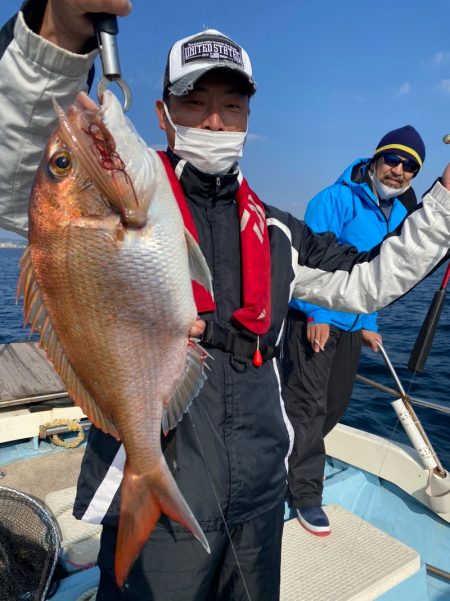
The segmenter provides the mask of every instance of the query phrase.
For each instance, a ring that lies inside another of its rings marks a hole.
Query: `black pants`
[[[281,542],[283,527],[284,503],[280,503],[276,508],[230,531],[232,541],[240,566],[239,570],[228,535],[224,530],[205,533],[211,548],[211,555],[207,554],[201,545],[187,532],[171,532],[159,524],[148,540],[132,569],[122,591],[116,585],[114,579],[114,560],[117,532],[116,528],[103,527],[99,560],[101,575],[96,601],[279,601]]]
[[[354,332],[346,332],[331,326],[329,338],[324,351],[314,353],[306,337],[306,322],[302,313],[290,310],[288,316],[283,363],[283,395],[287,414],[295,431],[294,448],[289,460],[288,481],[292,507],[308,507],[321,505],[322,499],[325,456],[324,436],[330,432],[344,414],[349,402],[360,356],[362,339],[361,330]]]

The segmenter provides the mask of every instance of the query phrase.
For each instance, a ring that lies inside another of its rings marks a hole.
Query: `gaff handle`
[[[121,73],[118,49],[116,41],[116,37],[118,30],[117,16],[107,13],[92,13],[91,18],[93,22],[102,63],[103,75],[109,79],[121,78]]]
[[[96,33],[101,32],[105,32],[114,35],[118,34],[119,30],[118,27],[117,18],[115,15],[107,13],[90,13],[90,17],[94,25]]]

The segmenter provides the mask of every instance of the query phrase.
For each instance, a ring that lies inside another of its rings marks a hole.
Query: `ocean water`
[[[413,397],[438,403],[447,407],[450,405],[450,298],[444,306],[432,348],[423,373],[414,374],[407,369],[409,355],[434,293],[439,287],[445,270],[444,265],[404,297],[380,313],[379,323],[385,349],[406,391]],[[407,444],[408,440],[390,404],[391,398],[386,394],[356,382],[348,410],[342,422]],[[16,304],[15,299],[21,249],[0,249],[0,343],[4,343],[28,339],[28,331],[23,328],[22,303]],[[450,416],[416,406],[416,412],[444,466],[450,468]],[[395,389],[394,382],[380,354],[364,348],[358,373]]]

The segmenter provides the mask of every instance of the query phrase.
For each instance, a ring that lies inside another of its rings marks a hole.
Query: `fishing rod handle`
[[[424,321],[417,337],[408,362],[408,370],[415,372],[423,372],[425,364],[433,344],[434,338],[445,301],[446,291],[444,287],[434,293],[433,298]]]
[[[440,289],[443,290],[445,290],[447,286],[450,279],[450,260],[447,265],[447,267],[443,277]]]

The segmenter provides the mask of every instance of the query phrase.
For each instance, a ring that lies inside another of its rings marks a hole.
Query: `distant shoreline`
[[[26,248],[26,242],[3,241],[2,241],[0,241],[0,249],[13,249],[17,248],[18,249],[22,249]]]

